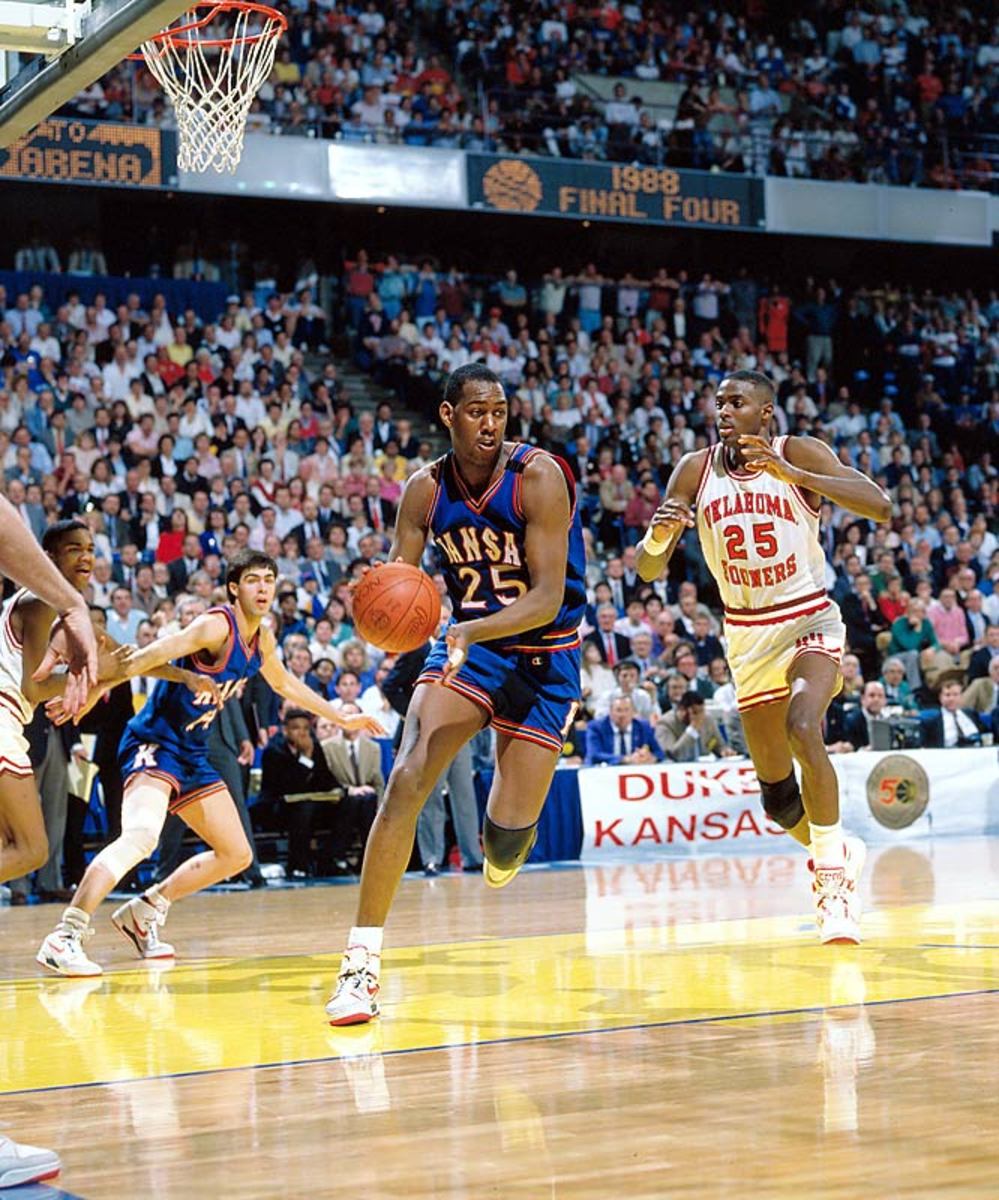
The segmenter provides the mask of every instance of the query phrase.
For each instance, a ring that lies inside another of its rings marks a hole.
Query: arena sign
[[[676,226],[759,229],[766,227],[763,181],[743,176],[659,167],[468,153],[466,157],[468,177],[468,195],[470,206],[500,212]]]
[[[0,151],[0,177],[43,182],[113,186],[166,187],[176,184],[176,134],[150,127],[49,117],[27,135]]]
[[[581,859],[590,863],[711,852],[787,853],[787,836],[767,819],[761,807],[758,781],[751,763],[740,758],[715,761],[584,768],[578,772],[583,832]],[[929,836],[980,834],[999,825],[999,773],[995,748],[918,751],[905,754],[870,752],[836,755],[832,759],[839,783],[842,817],[845,827],[871,843],[903,841]]]

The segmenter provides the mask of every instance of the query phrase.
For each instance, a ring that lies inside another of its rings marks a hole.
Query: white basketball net
[[[247,118],[255,95],[271,73],[279,38],[285,26],[278,13],[272,19],[258,11],[227,8],[222,2],[214,14],[230,18],[224,31],[215,26],[205,26],[172,35],[169,30],[142,45],[144,60],[174,105],[178,130],[178,167],[187,171],[235,172],[242,155]],[[228,40],[226,45],[210,44],[220,38]],[[191,14],[180,20],[190,25]]]

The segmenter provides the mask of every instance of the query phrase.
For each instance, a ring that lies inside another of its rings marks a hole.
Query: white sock
[[[368,969],[375,975],[379,974],[380,960],[383,941],[383,927],[373,926],[366,927],[352,927],[349,934],[347,946],[347,955],[358,948],[367,951]]]
[[[89,925],[91,919],[90,914],[80,908],[72,906],[68,906],[63,912],[60,923],[74,930],[85,930]]]
[[[160,912],[165,916],[169,909],[171,901],[162,895],[159,890],[157,885],[154,884],[145,891],[140,898],[149,906]]]
[[[815,866],[838,868],[845,866],[845,849],[841,822],[837,821],[834,825],[822,826],[809,822],[812,856]]]

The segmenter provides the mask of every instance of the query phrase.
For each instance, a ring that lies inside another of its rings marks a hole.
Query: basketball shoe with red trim
[[[356,946],[348,948],[343,958],[334,993],[324,1008],[331,1026],[346,1026],[366,1023],[379,1015],[378,996],[380,988],[378,977],[380,955],[370,953],[365,947]]]
[[[816,867],[810,860],[809,867],[813,874],[813,893],[816,905],[816,921],[821,943],[826,944],[859,944],[861,940],[859,923],[861,912],[859,883],[866,857],[866,846],[860,838],[850,836],[844,840],[845,860],[843,867]]]
[[[25,1144],[20,1144],[5,1136],[0,1136],[0,1189],[12,1188],[17,1186],[39,1182],[57,1177],[61,1169],[61,1162],[57,1154],[50,1150]]]
[[[142,895],[130,900],[115,910],[111,918],[112,924],[131,944],[140,958],[151,960],[173,958],[175,954],[173,946],[159,940],[158,930],[166,921],[166,908],[151,902]]]
[[[85,977],[102,975],[102,967],[88,958],[82,944],[83,940],[93,935],[93,931],[89,926],[79,927],[64,920],[45,938],[36,955],[36,961],[56,973],[68,977]]]

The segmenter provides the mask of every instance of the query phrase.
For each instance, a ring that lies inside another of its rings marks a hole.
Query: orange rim
[[[287,29],[287,18],[278,10],[267,5],[246,0],[201,0],[192,6],[189,16],[204,8],[208,10],[205,16],[178,26],[170,27],[150,36],[146,43],[167,43],[182,48],[195,42],[203,48],[231,48],[236,45],[251,45],[268,38],[279,38]],[[269,23],[260,33],[222,38],[194,38],[189,35],[210,25],[219,15],[232,12],[245,12],[256,13],[267,19]],[[146,56],[141,52],[135,52],[127,57],[132,60],[141,61]]]

